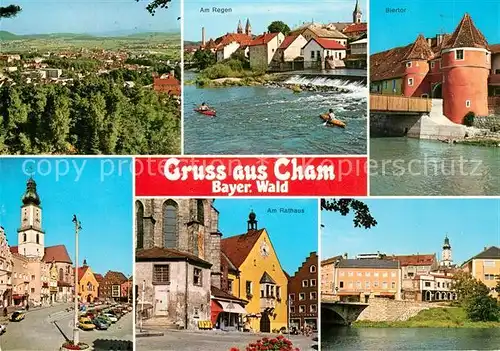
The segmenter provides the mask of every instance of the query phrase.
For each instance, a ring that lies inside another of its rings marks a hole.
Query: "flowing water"
[[[500,195],[500,147],[486,147],[456,144],[452,145],[436,141],[422,140],[407,138],[371,138],[370,143],[370,195],[457,196],[475,196]]]
[[[321,350],[325,351],[342,350],[382,350],[386,351],[399,350],[500,350],[500,330],[492,328],[488,329],[474,328],[469,329],[465,328],[372,328],[338,327],[321,333]]]
[[[318,154],[352,154],[361,155],[366,154],[367,134],[367,89],[365,84],[327,77],[304,77],[297,75],[289,78],[286,82],[292,84],[308,84],[344,88],[349,92],[302,92],[297,94],[286,88],[251,87],[198,88],[190,85],[184,87],[184,153],[189,154]],[[346,129],[327,127],[318,116],[332,108],[336,116],[347,124]],[[211,119],[192,110],[203,101],[217,110],[217,117]],[[194,75],[188,73],[185,80],[194,79]]]

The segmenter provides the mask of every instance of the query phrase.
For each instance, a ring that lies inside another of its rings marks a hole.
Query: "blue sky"
[[[475,24],[484,35],[490,44],[500,44],[500,1],[496,0],[372,0],[370,4],[370,53],[375,53],[399,46],[404,46],[414,41],[420,33],[428,37],[432,37],[439,33],[452,33],[466,12],[470,14]],[[403,13],[386,13],[386,8],[402,8],[407,10]]]
[[[321,1],[311,0],[289,0],[285,2],[278,0],[252,0],[248,1],[232,0],[185,0],[184,9],[184,39],[190,41],[201,41],[201,28],[205,26],[207,39],[218,37],[229,32],[235,32],[240,18],[244,27],[247,18],[249,18],[252,26],[252,33],[257,34],[262,34],[270,23],[277,20],[281,20],[293,28],[306,22],[312,21],[325,23],[336,22],[352,22],[352,14],[355,4],[355,0],[325,0]],[[231,13],[220,14],[212,12],[213,7],[233,9]],[[364,18],[366,21],[366,0],[359,1]],[[211,12],[201,13],[200,8],[209,8]]]
[[[129,159],[110,159],[102,164],[100,159],[88,159],[80,158],[63,160],[74,161],[80,171],[71,164],[67,167],[60,163],[61,176],[57,179],[56,165],[59,159],[52,158],[48,159],[25,158],[0,158],[0,225],[4,227],[10,246],[17,246],[17,229],[20,225],[20,214],[21,198],[25,191],[28,177],[22,169],[32,166],[42,209],[42,226],[45,231],[45,246],[64,244],[74,263],[74,249],[75,245],[74,226],[72,222],[73,214],[77,215],[82,224],[82,229],[79,235],[79,265],[85,259],[94,272],[104,274],[109,270],[121,271],[128,276],[132,273],[132,180]],[[121,160],[123,166],[121,174],[117,171]],[[27,160],[38,160],[35,162],[23,163]]]
[[[142,0],[138,2],[134,0],[12,0],[11,2],[22,7],[22,11],[17,17],[10,19],[1,19],[1,29],[17,34],[77,33],[82,33],[112,35],[131,34],[135,32],[163,32],[180,31],[180,23],[177,19],[180,15],[180,0],[173,0],[168,10],[159,9],[153,17],[145,8],[149,0]]]
[[[347,252],[351,258],[360,253],[371,253],[402,254],[435,253],[440,259],[444,237],[447,233],[452,247],[452,255],[455,263],[460,264],[483,251],[485,246],[500,246],[500,199],[363,199],[379,224],[371,229],[354,228],[352,220],[352,213],[343,218],[339,213],[322,211],[322,222],[325,226],[322,235],[322,259]]]
[[[251,210],[255,212],[258,223],[258,228],[266,228],[278,257],[282,266],[288,274],[293,275],[298,268],[313,251],[318,252],[318,201],[307,199],[291,199],[287,200],[275,199],[263,199],[255,200],[239,199],[235,200],[217,199],[214,203],[214,207],[220,212],[219,223],[219,229],[223,234],[223,238],[246,233],[248,216]],[[304,213],[297,214],[279,213],[279,208],[303,209]],[[277,209],[278,213],[269,213],[267,209]]]

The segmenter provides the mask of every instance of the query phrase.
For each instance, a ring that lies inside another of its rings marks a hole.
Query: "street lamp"
[[[81,229],[81,224],[75,214],[72,221],[75,225],[75,281],[74,286],[75,284],[74,295],[74,317],[73,340],[73,344],[78,346],[79,342],[78,316],[79,309],[78,302],[78,290],[79,286],[78,277],[78,234]]]

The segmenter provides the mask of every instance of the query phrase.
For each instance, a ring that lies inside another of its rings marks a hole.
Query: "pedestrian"
[[[7,317],[8,313],[7,307],[4,307],[3,312],[4,317]]]
[[[26,310],[28,313],[29,309],[29,302],[26,306]]]

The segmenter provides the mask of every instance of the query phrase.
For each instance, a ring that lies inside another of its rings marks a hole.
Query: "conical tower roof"
[[[237,29],[237,33],[243,33],[243,28],[241,20],[239,20]]]
[[[250,30],[251,30],[251,25],[249,19],[247,19],[246,26],[245,28],[247,32]]]
[[[37,187],[36,183],[32,177],[30,177],[27,182],[26,190],[22,198],[22,201],[24,205],[28,205],[33,204],[37,206],[41,205],[41,201],[36,188]]]
[[[417,38],[404,57],[404,60],[427,60],[433,57],[433,53],[426,40],[421,33]]]
[[[461,48],[465,47],[476,48],[481,48],[488,49],[488,44],[483,34],[478,30],[474,24],[472,19],[468,13],[466,13],[453,33],[449,39],[448,39],[444,48]]]
[[[361,13],[361,10],[359,4],[359,0],[356,0],[356,3],[354,11],[356,13]]]

